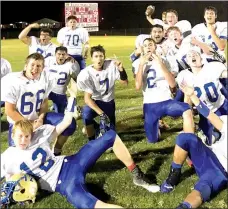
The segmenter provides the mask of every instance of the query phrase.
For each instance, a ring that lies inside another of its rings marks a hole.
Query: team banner
[[[68,16],[72,15],[76,16],[79,28],[80,27],[84,27],[89,31],[97,31],[99,30],[98,26],[99,22],[98,9],[98,3],[65,3],[65,21]]]

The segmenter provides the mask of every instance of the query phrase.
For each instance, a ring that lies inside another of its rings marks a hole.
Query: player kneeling
[[[117,157],[119,159],[127,166],[133,177],[134,184],[141,186],[151,192],[157,192],[161,189],[159,186],[149,184],[143,173],[135,164],[129,152],[115,131],[111,130],[104,133],[101,137],[96,140],[91,141],[87,144],[83,146],[79,152],[70,156],[55,156],[52,152],[50,146],[51,141],[63,132],[71,123],[73,116],[75,97],[74,91],[69,89],[70,95],[67,108],[63,119],[57,126],[47,125],[42,125],[33,132],[33,124],[27,120],[21,120],[16,122],[13,127],[12,136],[15,143],[15,147],[9,147],[1,156],[2,167],[1,172],[1,176],[8,176],[19,173],[24,172],[39,179],[38,183],[42,189],[53,192],[55,191],[66,197],[69,202],[77,208],[116,208],[121,206],[104,203],[88,192],[86,185],[85,178],[87,171],[95,164],[97,160],[108,148],[113,147],[113,150]]]

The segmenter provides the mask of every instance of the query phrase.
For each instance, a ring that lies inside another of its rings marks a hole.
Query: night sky
[[[164,2],[160,1],[149,1],[145,2],[141,1],[135,2],[134,1],[118,2],[111,1],[107,2],[101,1],[97,1],[99,9],[99,16],[105,18],[99,25],[100,29],[120,28],[145,28],[150,26],[146,19],[144,14],[146,7],[152,3],[157,8],[154,17],[161,18],[161,14],[165,9],[169,9],[171,8],[177,10],[179,14],[179,20],[187,19],[194,25],[204,21],[203,17],[204,7],[211,5],[216,7],[218,11],[218,21],[227,21],[227,2],[215,2],[209,1],[201,2],[197,1],[193,2],[175,1],[168,1]],[[53,2],[38,1],[24,2],[20,1],[16,2],[10,2],[3,1],[1,4],[1,23],[3,24],[16,22],[25,21],[30,23],[43,18],[46,17],[60,22],[64,22],[64,2],[57,1]],[[83,2],[82,0],[77,2]]]

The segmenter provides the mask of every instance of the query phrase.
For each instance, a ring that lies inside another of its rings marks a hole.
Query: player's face
[[[168,12],[166,15],[166,21],[169,26],[173,26],[177,23],[178,19],[175,13],[171,12]]]
[[[176,30],[173,30],[169,32],[168,35],[168,39],[173,43],[176,45],[180,45],[182,38],[180,32]]]
[[[78,22],[74,19],[72,19],[67,22],[67,27],[68,27],[73,30],[76,29],[77,23]]]
[[[92,59],[93,67],[97,70],[102,69],[102,67],[104,63],[105,57],[103,53],[98,51],[94,52],[93,51]]]
[[[156,47],[153,41],[146,40],[145,42],[144,40],[143,46],[143,50],[144,54],[152,53],[156,53],[155,52]]]
[[[51,38],[50,34],[45,32],[41,32],[40,35],[40,44],[42,45],[46,45],[50,43]]]
[[[64,64],[65,61],[67,56],[67,53],[64,51],[59,50],[59,51],[56,52],[55,57],[56,55],[56,60],[58,64]]]
[[[152,29],[151,34],[152,39],[157,43],[155,44],[159,44],[161,41],[164,35],[164,31],[160,28],[156,28],[156,27]]]
[[[25,150],[29,145],[31,141],[31,137],[32,137],[31,133],[25,133],[19,128],[17,128],[12,136],[13,140],[14,140],[15,146],[22,150]]]
[[[202,66],[202,61],[201,57],[199,53],[195,51],[190,51],[187,55],[186,60],[187,58],[187,62],[190,67],[198,67]]]
[[[215,22],[216,17],[217,17],[214,11],[212,10],[206,10],[204,16],[204,18],[207,24],[214,24]]]
[[[43,70],[44,65],[43,60],[40,60],[30,59],[25,66],[25,69],[26,77],[33,80],[39,78],[41,73]]]

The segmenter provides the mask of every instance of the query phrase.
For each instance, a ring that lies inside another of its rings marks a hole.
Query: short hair
[[[178,27],[176,26],[172,26],[168,28],[166,32],[167,34],[167,35],[172,31],[178,31],[181,35],[182,33]]]
[[[72,15],[71,15],[67,17],[66,22],[69,22],[71,20],[76,20],[77,22],[77,20],[76,16]]]
[[[90,54],[92,58],[94,52],[100,52],[104,54],[105,57],[105,50],[103,46],[99,45],[91,47]]]
[[[163,32],[164,29],[163,26],[159,24],[154,24],[156,25],[152,25],[151,30],[152,32],[153,28],[161,28]]]
[[[34,53],[32,54],[31,54],[26,58],[25,63],[27,64],[28,63],[30,59],[39,60],[41,60],[43,63],[44,66],[44,57],[39,53]]]
[[[169,13],[173,13],[177,16],[175,17],[178,17],[178,12],[176,10],[172,9],[168,9],[167,11],[166,9],[166,16],[168,12]]]
[[[40,30],[40,35],[41,33],[42,32],[50,34],[48,35],[52,37],[53,36],[53,32],[50,28],[42,27]]]
[[[20,120],[16,122],[15,123],[13,126],[12,131],[12,133],[14,136],[16,129],[20,129],[23,133],[28,134],[32,134],[33,132],[33,127],[32,123],[28,120],[24,119],[26,120]]]
[[[57,52],[58,51],[63,51],[67,53],[67,48],[63,46],[58,46],[60,47],[56,47],[55,52],[56,54]]]
[[[214,12],[217,17],[217,9],[215,7],[211,6],[206,6],[208,7],[205,7],[204,11],[204,15],[206,11],[210,10],[214,11]]]
[[[145,39],[144,39],[143,43],[146,41],[153,42],[156,47],[156,42],[151,38],[147,38]]]

